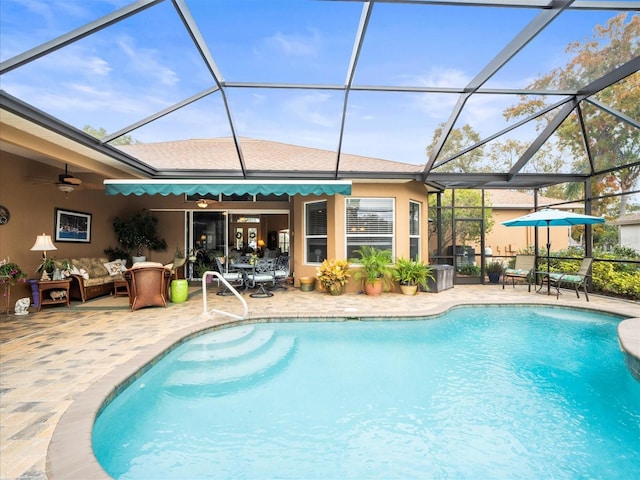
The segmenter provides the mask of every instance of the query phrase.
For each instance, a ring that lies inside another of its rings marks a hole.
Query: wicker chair
[[[159,306],[166,307],[168,282],[171,277],[171,271],[159,263],[149,262],[142,262],[136,264],[132,267],[124,272],[125,279],[129,282],[131,311],[150,306]]]

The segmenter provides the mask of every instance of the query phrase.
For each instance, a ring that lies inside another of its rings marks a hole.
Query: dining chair
[[[275,275],[275,288],[287,290],[286,281],[289,276],[290,272],[290,257],[287,255],[281,255],[276,258],[274,275]]]
[[[245,283],[245,279],[243,273],[239,271],[226,272],[219,257],[215,257],[216,268],[224,280],[228,282],[234,287],[241,287]],[[224,296],[233,294],[225,284],[225,288],[221,291],[216,294],[218,295]]]
[[[257,287],[256,291],[250,294],[251,297],[265,298],[273,296],[272,292],[266,290],[265,286],[271,283],[271,287],[275,286],[275,259],[270,259],[260,258],[256,262],[252,271],[248,273],[248,280],[251,287]]]

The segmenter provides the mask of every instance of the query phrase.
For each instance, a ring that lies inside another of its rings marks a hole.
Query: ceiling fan
[[[56,184],[59,190],[65,193],[69,193],[73,191],[81,185],[82,181],[79,179],[74,177],[68,173],[68,166],[69,165],[65,164],[65,174],[59,174],[58,181]]]
[[[40,178],[36,177],[27,177],[33,183],[40,183],[53,184],[66,195],[67,194],[79,189],[86,190],[103,190],[103,185],[95,183],[87,183],[69,173],[67,164],[65,164],[64,173],[60,173],[57,180]]]

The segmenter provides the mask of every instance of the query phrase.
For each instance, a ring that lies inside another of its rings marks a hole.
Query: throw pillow
[[[116,260],[107,263],[103,263],[108,272],[110,276],[114,276],[120,274],[123,270],[123,265],[121,260]]]

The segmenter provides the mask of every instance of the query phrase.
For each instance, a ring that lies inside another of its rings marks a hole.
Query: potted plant
[[[349,276],[349,262],[344,259],[325,259],[319,268],[317,268],[317,278],[323,288],[333,295],[340,295],[343,291],[344,286]]]
[[[4,311],[8,313],[9,309],[10,295],[11,286],[16,284],[19,282],[26,282],[26,275],[16,263],[11,262],[7,259],[0,261],[0,287],[1,297],[4,301],[0,305],[0,311]]]
[[[380,295],[383,290],[387,290],[391,283],[393,269],[391,265],[392,261],[392,254],[390,250],[382,250],[372,246],[365,245],[354,251],[361,257],[352,261],[358,264],[359,268],[355,269],[353,275],[356,280],[363,282],[364,291],[369,295]]]
[[[504,268],[501,262],[497,261],[491,261],[485,265],[485,270],[489,278],[489,282],[493,284],[499,284],[500,275],[504,272]]]
[[[143,255],[145,248],[154,251],[164,251],[167,247],[166,241],[157,235],[158,218],[144,208],[126,220],[116,216],[113,222],[113,226],[119,243],[123,249],[130,252],[134,252],[132,260],[134,262],[147,260]]]
[[[7,259],[0,262],[0,285],[5,286],[11,286],[16,284],[19,282],[25,282],[26,274],[22,270],[20,266],[15,263],[11,262]]]
[[[396,261],[395,267],[392,274],[394,279],[399,283],[402,293],[409,295],[415,295],[417,291],[418,286],[421,286],[424,291],[429,291],[428,280],[433,280],[432,268],[420,261],[401,258]]]
[[[124,249],[119,247],[113,247],[109,246],[102,251],[106,254],[110,262],[117,260],[127,260],[130,256],[130,251]]]
[[[54,271],[56,267],[56,261],[54,257],[44,257],[44,255],[40,264],[34,272],[42,274],[41,280],[50,280]]]

